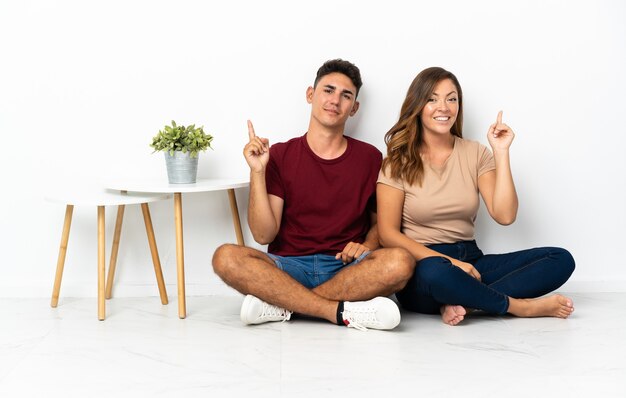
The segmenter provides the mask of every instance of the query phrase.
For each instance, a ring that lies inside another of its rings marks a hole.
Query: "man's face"
[[[349,77],[341,73],[335,72],[322,77],[315,88],[311,87],[307,88],[307,102],[312,104],[312,118],[321,125],[328,128],[343,127],[346,122],[348,117],[352,116],[357,112],[359,103],[356,100],[356,88]]]

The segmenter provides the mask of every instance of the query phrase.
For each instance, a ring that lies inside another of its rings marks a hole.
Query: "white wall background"
[[[486,143],[485,132],[500,108],[517,135],[512,148],[513,169],[521,202],[517,223],[503,228],[480,213],[478,239],[485,252],[506,251],[540,245],[561,245],[573,252],[579,266],[565,290],[626,290],[626,264],[622,255],[626,217],[624,94],[626,90],[626,4],[619,1],[394,1],[375,2],[318,0],[313,2],[235,0],[226,2],[182,1],[0,1],[0,133],[2,137],[0,215],[0,296],[48,296],[51,292],[64,213],[63,206],[44,201],[45,191],[60,183],[100,182],[128,176],[155,178],[166,173],[162,154],[152,154],[148,145],[153,135],[168,121],[203,124],[215,137],[213,150],[201,156],[199,177],[246,177],[248,170],[240,152],[247,139],[245,119],[253,119],[258,133],[276,142],[304,133],[308,123],[309,108],[303,96],[318,67],[327,59],[342,57],[358,64],[364,78],[359,114],[348,123],[349,133],[384,150],[383,135],[397,118],[401,102],[412,79],[421,69],[438,64],[456,73],[465,93],[465,137]],[[209,262],[216,246],[235,240],[225,193],[184,195],[187,290],[191,294],[234,294],[213,273]],[[127,208],[115,288],[118,295],[157,294],[140,208]],[[96,295],[96,209],[76,207],[61,295]],[[169,294],[177,292],[172,201],[152,205],[152,215]],[[246,216],[247,189],[237,192],[243,220]],[[109,248],[115,219],[114,208],[107,208]],[[248,243],[253,240],[244,224]]]

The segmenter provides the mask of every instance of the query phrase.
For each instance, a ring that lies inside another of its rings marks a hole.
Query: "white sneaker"
[[[240,317],[244,324],[259,324],[274,321],[285,321],[290,319],[292,312],[287,310],[267,303],[251,295],[247,295],[244,300],[241,308]]]
[[[401,317],[398,307],[391,299],[384,297],[377,297],[367,301],[352,302],[344,301],[344,309],[342,315],[345,324],[349,327],[355,328],[359,330],[375,329],[384,330],[389,330],[394,328],[400,323]]]

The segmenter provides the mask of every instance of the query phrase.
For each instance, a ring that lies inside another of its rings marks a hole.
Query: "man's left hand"
[[[348,264],[356,259],[364,253],[370,251],[370,248],[359,243],[351,242],[344,247],[342,252],[338,253],[335,257],[338,261],[340,259],[344,264]]]

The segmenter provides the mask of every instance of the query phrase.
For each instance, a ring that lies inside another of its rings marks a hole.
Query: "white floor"
[[[162,307],[158,298],[115,298],[107,303],[107,321],[97,321],[96,300],[91,298],[62,298],[57,309],[49,308],[48,299],[0,299],[0,397],[213,397],[250,395],[255,397],[308,396],[386,397],[401,394],[417,397],[626,397],[626,293],[570,294],[575,301],[576,311],[570,319],[520,319],[509,317],[476,316],[455,327],[443,325],[437,316],[404,313],[400,327],[393,331],[360,331],[307,319],[253,326],[241,325],[238,315],[241,297],[188,297],[188,319],[178,319],[176,299]]]

